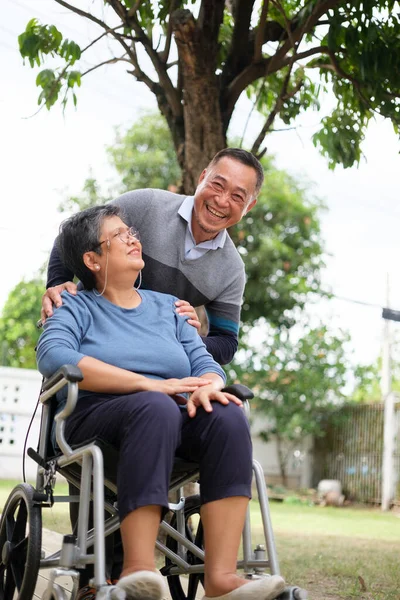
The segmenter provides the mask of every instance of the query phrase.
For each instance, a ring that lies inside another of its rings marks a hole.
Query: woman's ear
[[[98,256],[95,252],[91,251],[83,254],[83,261],[85,265],[90,271],[95,272],[99,270],[98,257]]]

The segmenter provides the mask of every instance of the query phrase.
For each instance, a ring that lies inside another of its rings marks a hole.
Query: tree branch
[[[140,5],[142,0],[136,0],[135,4],[128,10],[128,18],[130,18],[133,16],[134,16]]]
[[[165,66],[159,55],[154,49],[150,40],[140,25],[135,14],[130,20],[132,27],[150,59],[157,73],[160,84],[164,91],[173,113],[177,118],[182,112],[182,107],[177,92],[170,79]]]
[[[168,23],[165,43],[163,51],[159,53],[160,60],[167,64],[171,46],[173,28],[172,27],[172,21],[171,16],[176,7],[176,0],[171,0],[170,7]]]
[[[105,0],[105,2],[109,4],[117,15],[122,21],[125,25],[127,23],[128,17],[128,12],[125,7],[120,1],[121,0]]]
[[[292,57],[288,57],[281,62],[279,70],[292,62],[296,62],[302,59],[310,57],[316,54],[329,54],[329,50],[327,46],[320,46],[307,50],[303,52],[294,54]],[[274,72],[279,69],[269,70],[269,74],[270,73]]]
[[[151,60],[159,78],[160,84],[164,91],[172,110],[175,115],[179,115],[182,111],[179,99],[165,68],[158,55],[153,48],[150,41],[136,19],[135,15],[128,19],[127,12],[118,0],[106,0],[125,23],[129,20],[130,25],[138,37],[138,41],[142,44]],[[136,52],[134,46],[130,47],[123,38],[115,30],[93,15],[74,6],[69,4],[64,0],[55,0],[56,2],[75,13],[88,19],[94,22],[115,38],[123,47],[130,58],[135,68],[133,74],[152,89],[155,84],[140,68],[138,62]]]
[[[267,133],[272,126],[276,117],[280,112],[285,101],[294,96],[299,91],[302,86],[302,81],[298,82],[298,83],[289,94],[287,90],[293,65],[292,63],[283,83],[281,91],[275,103],[275,105],[268,116],[265,123],[255,141],[253,144],[251,151],[255,156],[259,155],[260,147]]]
[[[238,76],[227,86],[227,90],[225,96],[226,109],[225,113],[229,122],[229,120],[235,105],[241,93],[245,89],[253,82],[260,78],[279,70],[286,64],[290,64],[291,58],[285,57],[295,43],[299,41],[306,33],[310,32],[321,16],[339,4],[342,0],[320,0],[322,1],[315,5],[314,10],[306,20],[306,24],[300,23],[295,29],[291,30],[291,38],[284,42],[274,55],[258,63],[253,63],[244,68]],[[296,21],[298,17],[295,17],[292,22]]]
[[[126,55],[124,55],[120,57],[115,57],[111,59],[104,61],[103,62],[98,64],[93,67],[82,73],[82,77],[99,68],[107,64],[114,64],[118,62],[124,61],[130,63],[128,64],[132,64],[130,60],[129,60],[123,57]]]
[[[310,31],[318,21],[321,16],[342,2],[342,0],[322,0],[317,4],[316,4],[312,13],[307,18],[304,24],[300,22],[298,26],[291,32],[291,38],[285,42],[272,58],[272,63],[275,61],[280,62],[293,45],[293,43],[298,41],[302,36]],[[296,22],[299,17],[295,17],[292,21]]]
[[[129,71],[127,72],[135,76],[137,80],[142,81],[153,93],[157,95],[157,84],[141,70],[137,57],[135,45],[132,48],[132,53],[131,62],[134,67],[134,71]]]
[[[285,10],[280,1],[281,0],[271,0],[271,1],[277,8],[282,15],[284,20],[287,37],[293,49],[295,48],[296,41],[300,42],[301,38],[303,34],[299,37],[299,40],[295,40],[292,35],[292,28],[291,23],[289,19],[286,14]]]
[[[106,31],[99,36],[91,42],[84,48],[81,51],[81,55],[101,39],[107,35],[110,32]],[[123,25],[119,25],[113,29],[113,31],[117,31],[119,29],[123,27]]]
[[[132,58],[132,50],[125,41],[122,36],[118,34],[114,28],[110,28],[107,24],[96,17],[95,16],[72,5],[71,5],[64,0],[55,0],[56,2],[69,10],[94,22],[101,27],[108,33],[114,37],[123,47],[128,55]]]
[[[222,81],[228,83],[244,68],[252,61],[252,53],[249,41],[249,32],[251,28],[251,18],[254,2],[256,0],[236,0],[232,11],[234,20],[234,25],[232,34],[232,38],[228,54],[223,70],[222,77]]]
[[[266,26],[266,22],[268,14],[269,4],[269,0],[263,0],[263,3],[259,23],[256,33],[255,41],[254,46],[254,54],[253,61],[257,63],[262,59],[262,47],[264,43],[264,34]]]
[[[213,54],[212,61],[218,52],[218,35],[223,19],[225,0],[202,0],[197,21],[197,26],[203,37],[207,42],[207,44]]]
[[[327,48],[327,52],[329,56],[331,61],[331,65],[326,65],[325,68],[331,68],[340,78],[346,79],[352,83],[354,87],[356,92],[359,96],[361,100],[368,108],[373,109],[369,100],[363,93],[361,83],[355,78],[349,74],[344,71],[340,66],[336,57],[333,51]],[[319,67],[322,68],[323,64]]]
[[[59,4],[71,11],[94,22],[105,30],[105,34],[110,34],[122,45],[130,59],[131,63],[134,67],[134,71],[127,71],[131,74],[135,76],[138,80],[144,82],[151,91],[157,95],[157,84],[141,70],[138,62],[134,43],[131,48],[122,37],[115,31],[120,27],[114,28],[110,28],[107,24],[88,12],[71,5],[64,0],[54,0]]]

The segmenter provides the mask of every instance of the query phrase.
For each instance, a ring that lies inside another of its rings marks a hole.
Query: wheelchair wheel
[[[41,514],[41,507],[34,502],[35,489],[30,484],[19,484],[12,491],[5,505],[0,523],[0,600],[31,600],[34,594],[40,564],[42,531]]]
[[[187,498],[185,502],[185,510],[184,508],[186,538],[197,546],[203,549],[203,529],[200,517],[200,495],[195,495]],[[177,575],[172,575],[167,577],[170,592],[173,600],[195,600],[199,584],[204,587],[204,573],[199,574],[190,574],[187,579]],[[203,564],[201,560],[188,551],[187,554],[187,562],[192,565]],[[166,538],[166,546],[173,551],[177,552],[177,541],[170,537]],[[176,516],[174,515],[170,523],[172,527],[176,527]],[[171,566],[171,561],[166,557],[166,566]]]

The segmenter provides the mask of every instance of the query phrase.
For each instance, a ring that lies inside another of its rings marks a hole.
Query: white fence
[[[13,479],[22,480],[22,460],[24,443],[30,421],[36,406],[41,384],[41,377],[39,373],[33,370],[0,367],[0,479]],[[252,433],[254,452],[254,456],[260,463],[264,471],[267,483],[272,484],[281,483],[281,479],[276,444],[273,440],[266,444],[257,436],[263,424],[259,417],[252,416]],[[287,465],[288,485],[292,488],[305,488],[310,486],[311,479],[312,459],[311,448],[313,440],[306,438],[298,452],[298,457],[294,456],[289,460]],[[40,424],[40,405],[31,426],[27,447],[31,446],[36,450]],[[36,475],[36,463],[25,455],[25,465],[27,480],[34,480]]]
[[[28,427],[37,403],[41,382],[41,375],[34,370],[0,367],[0,479],[14,479],[22,481],[22,463],[23,449]],[[40,406],[32,423],[27,447],[31,446],[36,450],[40,424]],[[36,475],[36,463],[26,456],[25,461],[26,476],[28,480],[34,480]]]

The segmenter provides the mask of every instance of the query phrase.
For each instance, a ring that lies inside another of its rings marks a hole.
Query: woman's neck
[[[106,289],[102,295],[109,301],[114,304],[122,308],[126,308],[128,309],[137,307],[141,302],[141,296],[134,287],[125,288],[121,288],[112,286],[107,286]]]

